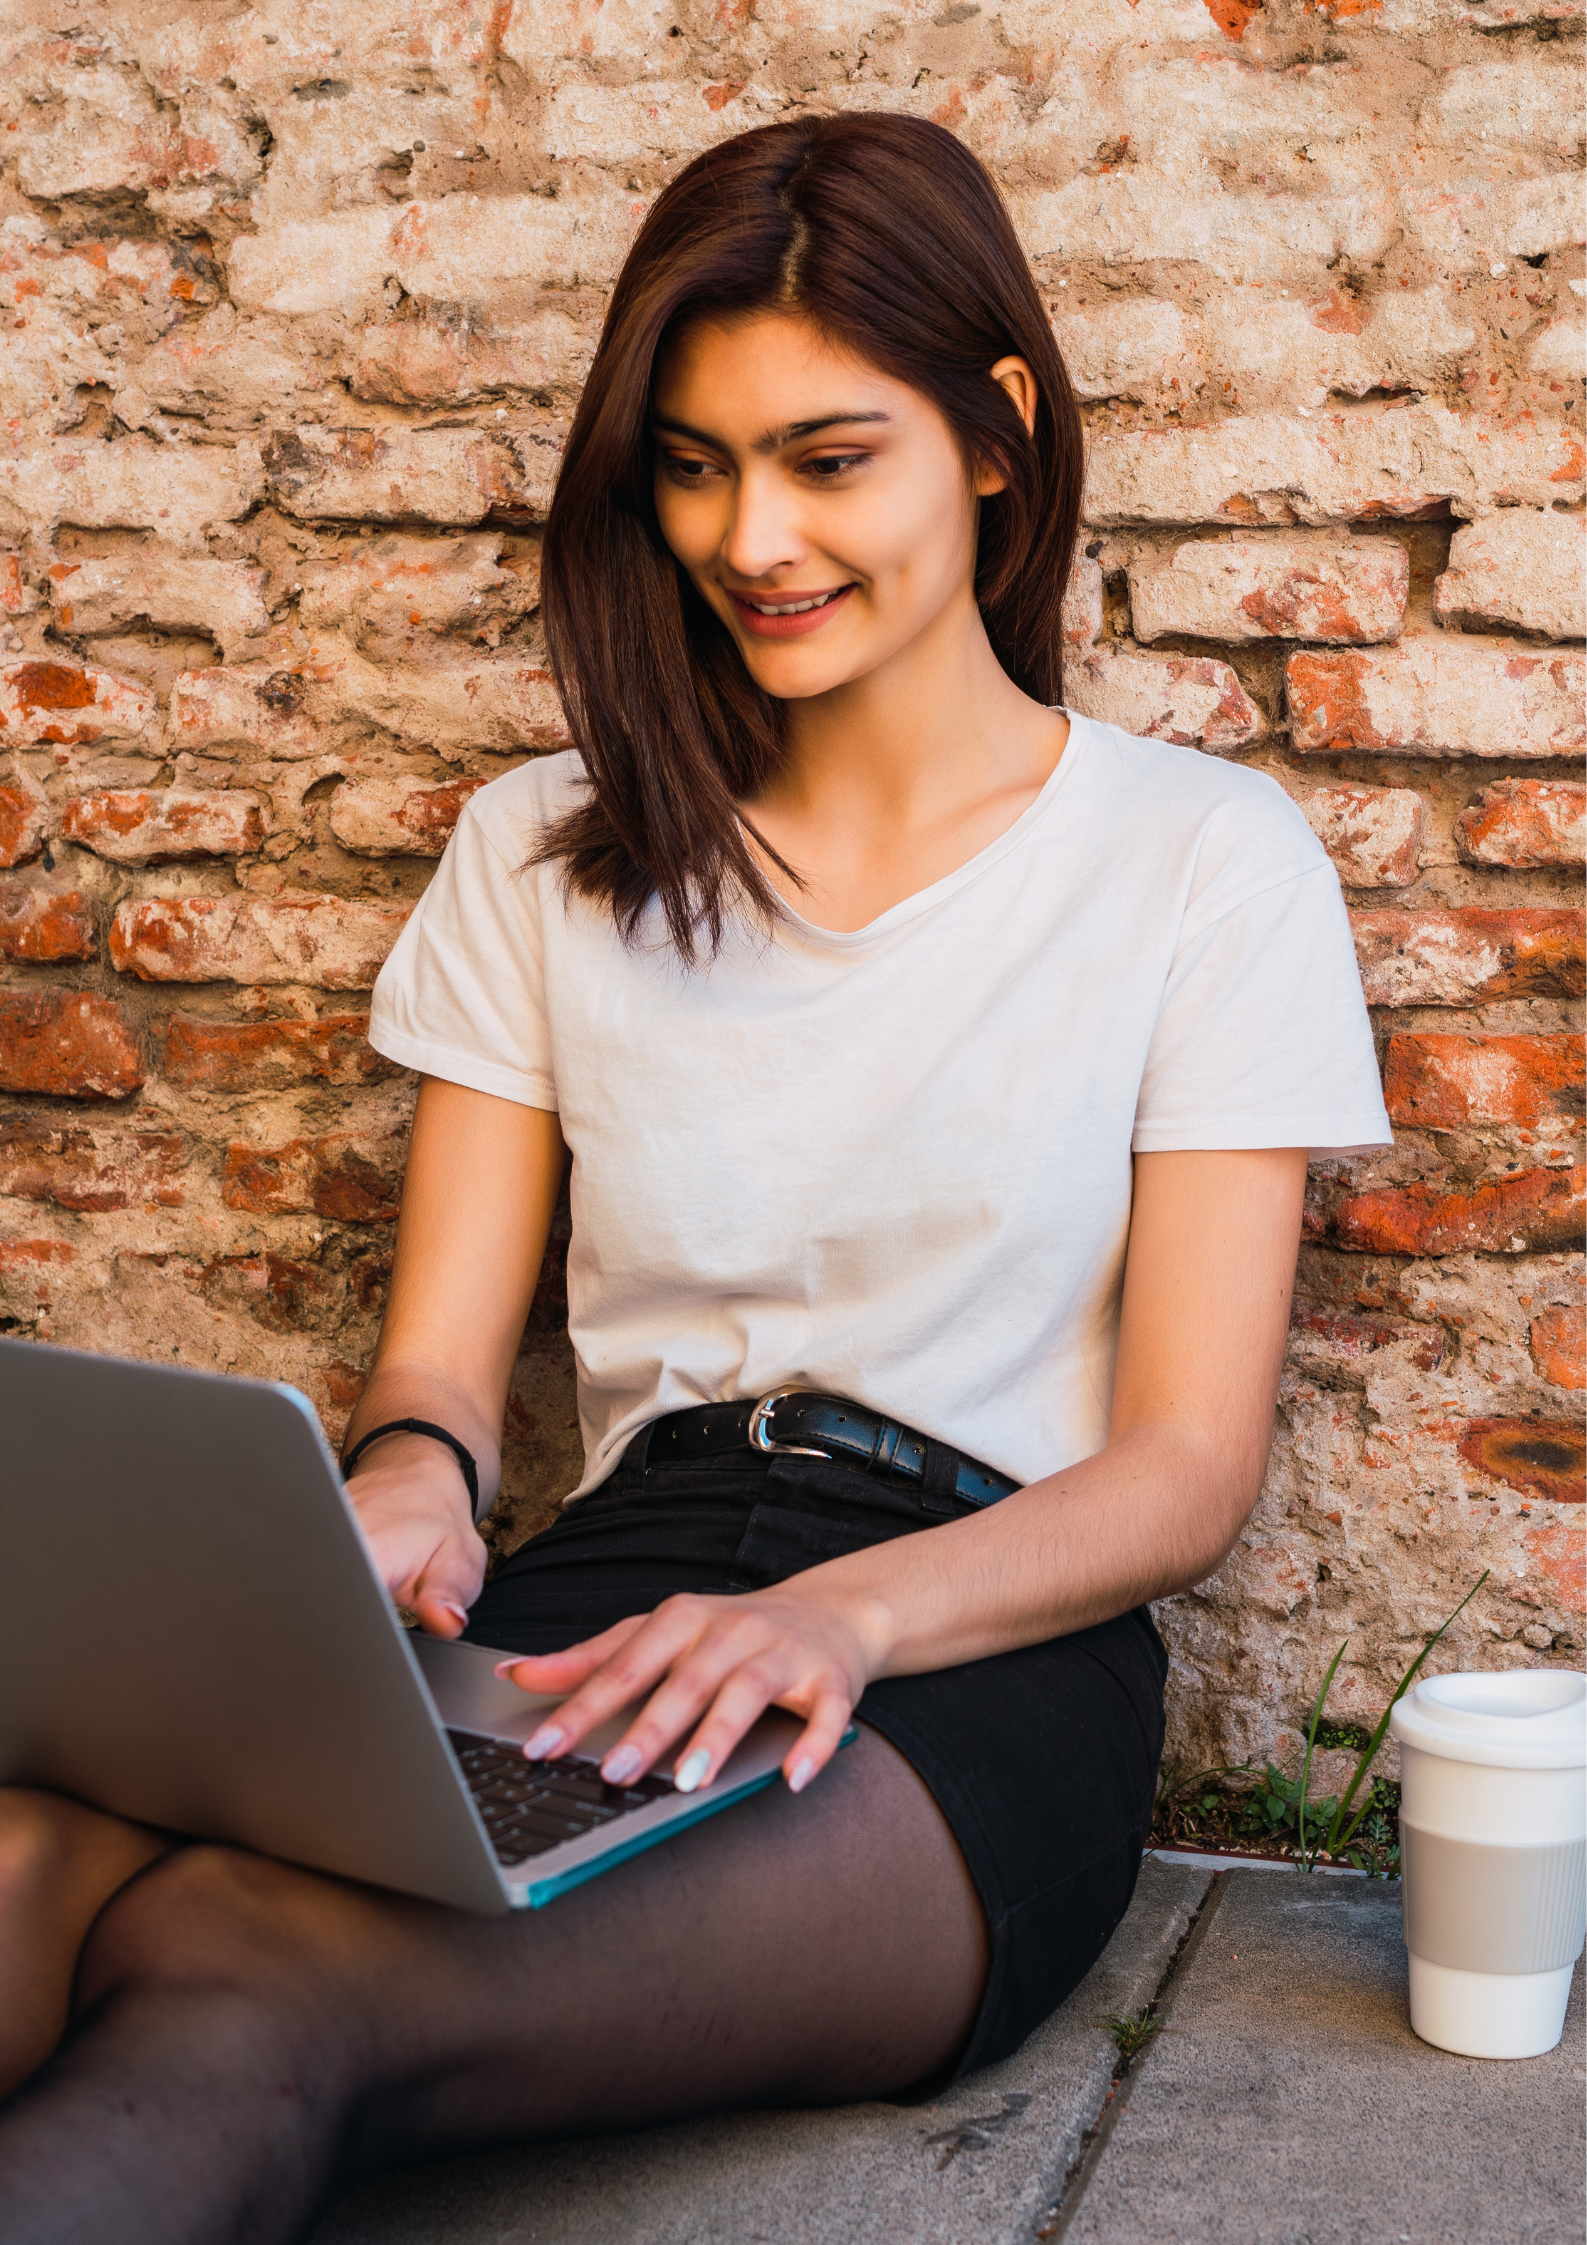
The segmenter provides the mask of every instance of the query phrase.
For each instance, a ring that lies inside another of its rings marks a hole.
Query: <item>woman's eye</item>
[[[711,463],[701,459],[669,454],[666,458],[667,471],[672,478],[681,483],[690,484],[702,482],[714,471]]]
[[[804,463],[804,471],[815,480],[831,482],[838,480],[851,469],[863,463],[866,456],[863,452],[837,455],[819,455]]]

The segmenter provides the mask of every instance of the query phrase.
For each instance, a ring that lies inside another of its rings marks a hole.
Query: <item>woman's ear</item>
[[[1002,387],[1021,416],[1028,434],[1033,434],[1038,394],[1037,379],[1025,358],[1011,355],[996,361],[989,371],[992,379]],[[978,497],[991,495],[1006,488],[1006,478],[989,464],[977,471],[975,490]]]

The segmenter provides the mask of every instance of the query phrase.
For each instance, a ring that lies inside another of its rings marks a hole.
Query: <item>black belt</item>
[[[716,1457],[744,1447],[765,1454],[815,1457],[920,1484],[926,1508],[951,1513],[955,1499],[981,1508],[1013,1493],[1021,1484],[954,1448],[844,1398],[819,1392],[783,1387],[754,1402],[697,1406],[661,1417],[649,1426],[645,1465]]]

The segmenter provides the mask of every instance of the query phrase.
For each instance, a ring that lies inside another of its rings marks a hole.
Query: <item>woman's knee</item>
[[[71,1842],[65,1819],[59,1814],[52,1797],[27,1788],[0,1787],[0,1910],[8,1916],[43,1902],[56,1888],[70,1860]]]
[[[172,1844],[164,1835],[104,1813],[62,1795],[27,1787],[0,1786],[0,1914],[7,1923],[42,1914],[46,1919],[85,1926],[106,1897]]]
[[[318,1976],[300,1932],[301,1906],[294,1908],[294,1889],[310,1876],[237,1848],[195,1844],[158,1861],[111,1899],[101,1913],[85,1945],[79,1975],[79,2002],[92,2003],[115,1985],[129,1980],[172,1987],[228,1989],[241,1993],[253,1986],[290,2000],[314,1987]]]

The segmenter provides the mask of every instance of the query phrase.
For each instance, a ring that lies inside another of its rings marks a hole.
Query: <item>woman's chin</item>
[[[874,664],[851,651],[846,659],[835,650],[806,650],[795,645],[770,649],[762,642],[739,642],[745,666],[755,683],[767,694],[779,700],[799,700],[817,697],[862,678]]]

